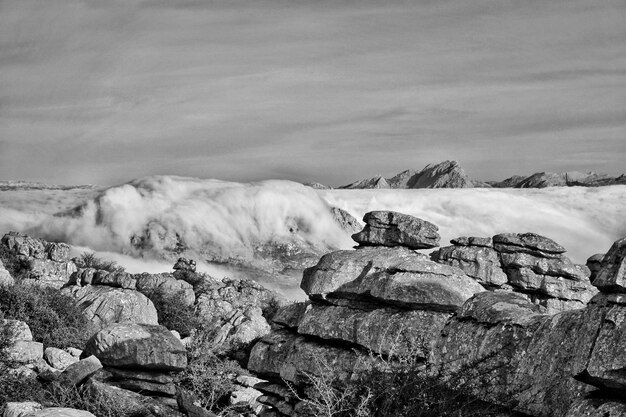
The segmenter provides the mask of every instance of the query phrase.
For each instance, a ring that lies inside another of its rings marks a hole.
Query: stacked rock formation
[[[511,290],[523,294],[531,301],[544,307],[546,312],[551,313],[584,307],[591,298],[598,292],[591,284],[589,267],[575,264],[564,255],[565,249],[550,239],[533,233],[509,233],[496,235],[492,238],[464,237],[453,239],[451,246],[443,247],[431,254],[432,259],[437,262],[457,267],[476,280],[485,288],[491,290]]]
[[[372,212],[364,216],[365,230],[352,236],[361,246],[355,250],[336,251],[323,256],[316,266],[305,270],[301,286],[310,298],[310,303],[290,305],[279,310],[273,319],[275,329],[253,347],[248,365],[249,369],[271,380],[281,378],[298,386],[306,386],[310,375],[318,376],[329,372],[337,379],[347,381],[354,374],[373,365],[377,355],[391,358],[401,355],[411,354],[427,359],[430,347],[449,318],[467,299],[484,290],[476,281],[457,268],[437,263],[411,249],[434,247],[439,240],[436,226],[420,219],[394,212]],[[262,400],[272,405],[283,414],[290,414],[298,405],[288,394],[289,390],[271,384],[255,387],[267,394]]]
[[[430,360],[438,376],[449,380],[464,380],[462,388],[492,402],[507,405],[519,411],[535,416],[575,416],[626,415],[626,404],[613,399],[626,397],[626,356],[623,348],[626,342],[626,238],[616,242],[603,260],[601,269],[594,283],[600,291],[585,308],[547,315],[522,295],[508,292],[489,292],[478,294],[466,302],[456,316],[449,321],[432,351]]]
[[[63,243],[54,243],[31,237],[15,232],[10,232],[2,237],[2,244],[13,258],[19,271],[20,278],[38,285],[48,286],[56,288],[60,288],[68,283],[72,275],[77,269],[76,265],[69,259],[70,249],[68,245]]]
[[[180,416],[176,399],[177,390],[174,384],[175,374],[184,370],[187,366],[186,350],[178,338],[163,326],[153,325],[118,323],[110,326],[95,334],[88,342],[83,352],[82,357],[96,357],[104,367],[85,383],[87,392],[120,403],[120,409],[134,409],[138,412],[149,410],[147,415]]]

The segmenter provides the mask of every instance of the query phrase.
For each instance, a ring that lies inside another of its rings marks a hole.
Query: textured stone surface
[[[418,308],[426,308],[444,310],[454,310],[475,293],[484,291],[484,288],[457,268],[439,264],[432,261],[426,256],[404,248],[365,248],[353,251],[339,251],[324,255],[316,266],[306,269],[304,273],[301,287],[311,298],[323,298],[332,293],[345,297],[356,298],[373,298],[383,303]]]
[[[5,408],[3,417],[24,417],[33,412],[43,409],[42,405],[36,402],[7,402]]]
[[[358,345],[378,353],[400,355],[414,354],[426,358],[431,341],[436,339],[451,314],[447,313],[417,310],[407,310],[403,311],[382,308],[371,311],[365,311],[346,307],[314,305],[304,316],[298,328],[298,333],[311,336]]]
[[[271,318],[271,321],[276,324],[290,328],[297,328],[299,325],[306,312],[310,307],[310,302],[300,302],[298,303],[293,303],[279,308],[276,312]]]
[[[348,380],[354,372],[366,357],[359,357],[354,351],[330,346],[307,340],[305,337],[297,335],[286,330],[278,330],[264,337],[256,344],[251,351],[247,369],[264,377],[281,378],[294,383],[310,382],[306,374],[319,376],[325,373],[331,372],[341,380]]]
[[[112,323],[135,323],[158,324],[157,312],[153,304],[146,296],[135,290],[124,289],[107,286],[99,286],[89,285],[85,287],[67,287],[62,290],[65,294],[73,296],[76,299],[78,307],[82,310],[84,315],[98,328],[103,328]]]
[[[429,222],[413,216],[391,211],[374,211],[365,214],[363,220],[366,224],[364,228],[361,232],[352,235],[353,240],[363,246],[386,246],[391,247],[398,246],[402,246],[413,249],[423,249],[432,248],[438,246],[440,238],[437,226]]]
[[[71,364],[58,376],[57,381],[64,385],[71,386],[78,385],[87,378],[95,373],[103,367],[100,361],[97,357],[92,355]]]
[[[62,371],[66,369],[71,364],[78,361],[78,358],[65,351],[64,350],[52,347],[47,347],[44,351],[44,357],[48,363],[54,368]]]
[[[97,285],[103,285],[127,289],[131,289],[131,290],[136,288],[136,281],[130,274],[123,271],[115,271],[111,272],[104,270],[99,270],[93,274],[92,284]]]
[[[492,248],[493,246],[492,237],[458,237],[449,241],[454,245],[461,246],[474,246]]]
[[[4,266],[4,265],[0,259],[0,286],[5,286],[14,284],[14,280],[10,273],[9,272]]]
[[[104,365],[141,369],[182,371],[187,367],[186,351],[181,342],[164,327],[160,326],[140,324],[114,324],[100,331],[90,338],[82,355],[95,355]]]
[[[0,327],[4,331],[6,330],[11,336],[11,341],[32,341],[33,337],[31,331],[29,327],[25,322],[17,320],[9,319],[2,319],[0,322]]]
[[[336,207],[331,207],[331,213],[333,218],[342,229],[351,235],[360,231],[363,227],[361,223],[356,218],[346,211],[340,208]]]
[[[626,293],[626,237],[615,242],[602,260],[601,268],[598,272],[593,284],[603,292],[607,292]]]
[[[591,256],[587,259],[586,264],[590,271],[590,281],[593,283],[597,274],[600,270],[602,266],[602,261],[605,255],[604,253],[599,253]]]
[[[20,364],[32,364],[42,359],[43,355],[43,344],[38,342],[23,340],[17,340],[9,347],[5,351],[9,359]]]
[[[598,349],[599,364],[597,375],[602,375],[602,386],[607,386],[608,378],[615,380],[623,363],[623,354],[614,347],[622,343],[623,334],[616,335],[614,330],[609,331],[612,316],[607,311],[607,307],[591,306],[578,310],[566,311],[552,316],[539,314],[537,306],[525,301],[521,295],[503,292],[489,292],[476,295],[464,305],[457,316],[449,321],[432,351],[431,360],[441,375],[453,380],[460,376],[464,378],[472,392],[488,401],[513,406],[518,410],[535,416],[562,416],[567,413],[571,404],[589,389],[587,385],[574,379],[594,372],[592,350]],[[603,342],[603,335],[606,329],[607,340]],[[607,370],[619,371],[613,374]]]
[[[493,243],[495,248],[501,252],[519,252],[528,253],[536,256],[545,257],[553,257],[567,251],[563,247],[549,238],[532,233],[505,233],[493,236]]]
[[[135,274],[134,277],[137,283],[137,290],[149,296],[152,292],[157,292],[169,295],[179,294],[182,300],[185,304],[190,306],[194,304],[196,300],[196,297],[192,285],[185,281],[178,279],[177,280],[173,274],[166,273],[158,274],[150,274],[145,273],[141,274]]]
[[[581,398],[574,402],[565,417],[622,417],[626,416],[626,403],[615,400],[596,398]]]
[[[507,283],[507,277],[500,265],[500,260],[497,252],[492,248],[485,246],[472,246],[468,240],[467,245],[442,247],[432,255],[434,261],[459,268],[469,276],[473,278],[487,288],[497,288]]]

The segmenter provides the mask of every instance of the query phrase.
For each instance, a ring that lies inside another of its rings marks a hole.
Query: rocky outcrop
[[[100,331],[91,337],[84,350],[83,356],[94,355],[105,365],[119,367],[126,367],[150,370],[155,369],[180,371],[185,369],[187,365],[186,352],[179,339],[173,336],[165,327],[156,325],[118,323],[110,326]]]
[[[60,288],[68,283],[72,275],[77,269],[76,265],[69,258],[70,248],[67,244],[49,242],[14,232],[10,232],[2,237],[2,244],[6,249],[19,270],[19,275],[21,280],[27,280],[37,285],[48,286],[56,288]]]
[[[177,278],[174,274],[168,273],[153,274],[143,273],[132,275],[136,281],[136,287],[138,291],[150,297],[151,294],[157,293],[169,295],[179,295],[181,302],[188,306],[194,305],[196,298],[192,285],[185,281]],[[175,266],[180,264],[180,259]],[[195,268],[195,262],[193,266]]]
[[[36,363],[42,359],[44,351],[43,343],[33,341],[33,337],[29,327],[26,323],[18,320],[4,319],[0,321],[0,337],[7,338],[3,341],[6,346],[2,353],[6,356],[8,360],[14,363],[17,368],[24,366],[29,369],[32,369]]]
[[[446,325],[430,354],[435,374],[445,379],[462,381],[462,389],[468,389],[475,395],[495,403],[506,405],[534,416],[586,415],[575,412],[623,409],[623,403],[603,407],[587,397],[592,385],[605,396],[624,396],[626,392],[626,380],[623,375],[626,369],[626,359],[623,348],[626,344],[626,297],[619,286],[600,286],[602,293],[595,296],[585,308],[562,312],[554,315],[543,314],[544,310],[525,299],[523,295],[507,292],[489,292],[478,294],[466,302],[460,310]],[[600,273],[612,281],[620,268],[614,269],[615,263],[607,261]],[[613,247],[620,248],[620,240]],[[610,259],[619,259],[619,255]]]
[[[96,328],[103,328],[113,323],[131,323],[158,324],[157,312],[152,302],[143,294],[135,290],[114,287],[106,285],[88,285],[84,287],[73,286],[62,289],[63,293],[74,298],[78,306],[86,317],[91,321]]]
[[[366,224],[364,229],[356,234],[352,235],[353,239],[362,246],[403,246],[412,249],[423,249],[432,248],[438,246],[440,238],[437,226],[427,221],[408,215],[391,211],[376,211],[365,214],[363,220]]]
[[[115,324],[100,331],[87,342],[83,356],[94,355],[105,367],[85,383],[86,395],[93,395],[107,398],[120,404],[120,408],[143,411],[145,415],[164,416],[181,416],[175,399],[177,391],[175,384],[175,373],[182,371],[187,367],[186,351],[180,340],[163,326],[132,324]]]
[[[252,281],[226,278],[222,279],[216,279],[206,275],[202,285],[198,288],[197,313],[207,325],[216,329],[214,343],[222,343],[227,341],[237,346],[244,346],[270,332],[270,327],[262,312],[285,302],[279,295]]]
[[[12,276],[9,272],[4,266],[1,259],[0,262],[0,286],[5,286],[14,284],[14,280]]]
[[[597,289],[590,284],[590,269],[583,265],[577,265],[564,255],[565,248],[548,238],[532,233],[510,233],[497,235],[492,238],[466,237],[457,238],[452,240],[453,245],[441,248],[430,255],[436,262],[457,267],[476,280],[488,290],[502,290],[522,293],[531,301],[542,306],[550,313],[583,307],[597,293]]]

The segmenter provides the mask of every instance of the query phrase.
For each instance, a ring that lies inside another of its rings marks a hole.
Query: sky
[[[623,174],[626,154],[626,3],[622,0],[454,0],[412,1],[384,0],[0,0],[0,180],[19,179],[64,184],[114,185],[156,173],[240,181],[253,181],[272,178],[320,182],[335,186],[380,174],[389,176],[408,168],[419,169],[431,162],[458,160],[470,176],[485,181],[541,171],[592,170],[614,174]]]

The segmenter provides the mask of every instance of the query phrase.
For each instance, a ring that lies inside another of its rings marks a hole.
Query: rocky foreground
[[[173,293],[211,330],[211,345],[229,344],[231,352],[250,372],[227,376],[237,382],[230,395],[231,404],[245,404],[245,410],[231,415],[286,416],[325,415],[357,415],[318,407],[321,388],[335,394],[370,372],[412,374],[498,407],[498,413],[470,415],[593,416],[626,416],[626,268],[626,238],[616,241],[607,254],[591,256],[586,266],[573,263],[565,254],[567,249],[546,237],[531,233],[509,233],[486,237],[458,237],[442,248],[435,224],[396,212],[370,212],[363,218],[366,227],[353,235],[357,248],[328,253],[304,273],[301,286],[310,299],[305,303],[288,303],[251,281],[219,279],[196,273],[193,261],[180,259],[173,273],[138,274],[82,268],[79,261],[69,259],[69,246],[11,233],[2,238],[0,284],[49,286],[71,297],[94,328],[87,345],[56,349],[34,341],[27,324],[6,318],[3,323],[14,330],[9,350],[14,374],[80,388],[83,394],[103,396],[146,415],[212,415],[181,383],[180,376],[191,366],[189,353],[200,335],[194,330],[182,335],[161,325],[153,294]],[[39,404],[9,403],[4,416],[39,415],[92,415],[74,411],[42,411]]]

